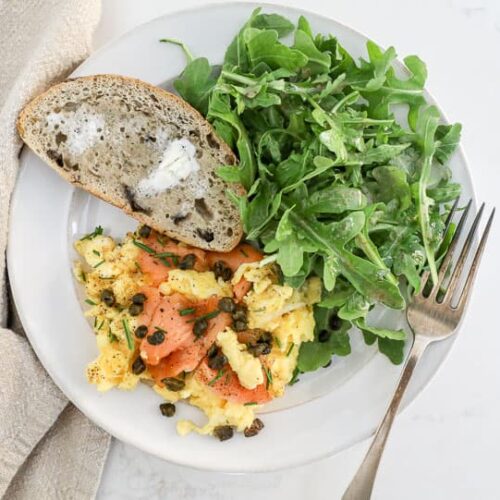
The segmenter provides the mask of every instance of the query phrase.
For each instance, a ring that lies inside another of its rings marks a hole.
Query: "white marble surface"
[[[491,500],[500,498],[497,486],[500,445],[500,333],[496,317],[498,307],[495,285],[500,282],[500,266],[497,259],[500,248],[500,218],[494,229],[479,280],[461,336],[443,367],[430,385],[397,421],[384,457],[374,493],[374,500],[442,500]],[[428,86],[451,120],[463,122],[464,127],[463,143],[470,162],[479,199],[500,205],[500,161],[498,157],[500,102],[500,0],[318,0],[279,2],[323,13],[364,32],[384,46],[395,45],[401,55],[417,53],[427,62],[430,74]],[[155,499],[182,500],[243,500],[257,498],[261,500],[338,499],[366,450],[366,443],[324,461],[295,470],[261,475],[224,475],[186,469],[159,460],[123,443],[114,441],[97,498],[110,500]],[[186,0],[179,2],[164,0],[104,0],[103,17],[95,37],[96,47],[153,18],[176,9],[204,4],[203,0]]]

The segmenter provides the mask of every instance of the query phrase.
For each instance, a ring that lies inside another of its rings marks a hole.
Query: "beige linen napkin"
[[[31,97],[42,91],[55,81],[64,77],[89,53],[92,34],[100,16],[100,0],[0,0],[0,354],[0,497],[10,500],[21,499],[94,499],[109,445],[109,436],[90,422],[71,404],[54,384],[39,363],[24,336],[22,330],[9,313],[4,255],[7,242],[9,201],[18,170],[18,155],[21,145],[15,130],[15,120],[20,109]]]

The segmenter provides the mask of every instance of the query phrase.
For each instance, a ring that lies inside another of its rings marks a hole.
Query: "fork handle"
[[[341,500],[370,500],[375,479],[384,448],[395,417],[401,401],[417,363],[428,344],[427,339],[417,335],[414,341],[394,395],[383,419],[376,432],[371,445],[363,461],[344,494]]]

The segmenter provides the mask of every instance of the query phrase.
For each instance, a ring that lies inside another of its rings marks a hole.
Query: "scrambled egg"
[[[315,277],[309,279],[301,289],[297,290],[289,286],[277,284],[277,278],[274,267],[269,265],[262,267],[259,263],[242,265],[233,278],[233,282],[243,277],[253,284],[253,289],[245,296],[244,301],[248,308],[249,328],[259,328],[272,333],[274,338],[274,344],[271,353],[267,356],[266,363],[271,375],[270,389],[274,396],[282,396],[285,388],[292,378],[296,366],[300,343],[313,340],[315,323],[311,305],[321,300],[321,280]]]
[[[242,386],[248,389],[253,389],[264,382],[262,367],[260,360],[247,352],[247,347],[238,341],[236,333],[228,327],[218,334],[216,343],[221,347],[222,351],[227,358],[230,366],[237,375]]]
[[[230,425],[242,432],[254,422],[256,406],[236,403],[225,400],[191,374],[185,375],[185,387],[177,393],[155,383],[147,369],[139,375],[133,374],[132,365],[139,355],[139,343],[133,333],[138,324],[136,318],[130,315],[126,307],[107,307],[101,300],[102,290],[113,290],[117,304],[130,304],[131,297],[148,283],[137,262],[140,250],[133,243],[131,234],[126,237],[122,244],[117,244],[109,236],[98,235],[77,241],[74,246],[86,263],[75,263],[74,275],[85,288],[89,307],[85,316],[92,317],[99,355],[87,368],[86,373],[89,383],[95,384],[99,391],[106,391],[112,388],[134,389],[140,380],[147,381],[161,397],[170,402],[185,400],[205,413],[207,421],[202,427],[184,419],[177,423],[177,433],[184,435],[192,431],[202,434],[212,434],[215,428],[222,425]],[[218,333],[216,342],[224,354],[243,387],[253,389],[267,380],[269,393],[274,397],[281,396],[293,375],[301,342],[312,341],[314,334],[314,320],[312,306],[322,296],[320,279],[312,278],[299,290],[280,284],[274,263],[256,263],[242,264],[235,273],[231,283],[216,278],[213,272],[173,269],[168,273],[168,279],[159,286],[160,294],[180,293],[192,300],[202,300],[213,296],[232,297],[232,287],[243,278],[250,282],[252,287],[243,300],[248,309],[247,319],[249,328],[257,328],[271,333],[273,337],[272,350],[267,356],[255,357],[238,340],[237,334],[230,328]]]
[[[197,299],[201,300],[206,299],[214,295],[221,297],[232,297],[232,290],[230,285],[221,279],[217,280],[213,272],[199,272],[192,270],[187,270],[173,269],[168,276],[168,280],[160,285],[160,292],[164,295],[169,295],[176,292],[186,296],[191,299]]]

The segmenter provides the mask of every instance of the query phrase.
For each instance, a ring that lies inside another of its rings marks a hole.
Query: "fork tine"
[[[496,208],[493,208],[485,228],[478,247],[475,253],[474,258],[465,283],[464,288],[461,293],[459,301],[457,305],[457,309],[463,310],[466,306],[470,297],[470,292],[472,289],[474,282],[489,234],[494,217]]]
[[[451,242],[446,254],[440,267],[437,283],[434,284],[429,297],[433,298],[438,292],[442,284],[445,277],[459,240],[467,219],[472,203],[472,199],[470,199],[461,215]],[[446,234],[451,224],[453,215],[456,209],[458,202],[458,198],[457,198],[447,219],[446,224],[446,230],[444,234]]]
[[[447,217],[445,224],[445,230],[444,234],[446,234],[449,229],[457,208],[458,206],[459,201],[460,197],[457,197],[454,202]],[[469,200],[469,202],[467,205],[466,210],[468,210],[472,200]]]
[[[483,202],[476,216],[470,229],[463,247],[447,288],[446,292],[443,298],[443,302],[450,300],[453,295],[457,285],[457,283],[461,275],[466,261],[476,232],[483,213],[485,204]]]
[[[423,292],[426,284],[428,280],[430,275],[430,271],[426,270],[422,275],[420,282],[419,287],[418,293],[415,294],[416,297],[424,295],[423,294]]]

